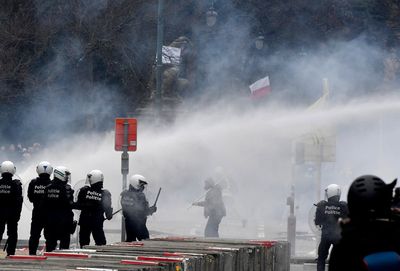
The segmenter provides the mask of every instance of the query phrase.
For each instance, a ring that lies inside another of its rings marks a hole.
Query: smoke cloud
[[[308,211],[317,200],[316,191],[321,190],[332,182],[342,186],[344,199],[350,182],[361,174],[375,174],[389,181],[399,174],[395,156],[400,146],[397,139],[400,132],[395,125],[400,113],[400,101],[394,98],[382,100],[355,102],[340,106],[334,106],[322,111],[308,112],[304,108],[292,110],[275,106],[238,110],[236,106],[224,104],[224,111],[220,110],[221,104],[183,115],[172,124],[155,127],[148,123],[139,121],[138,134],[138,151],[130,154],[130,173],[142,174],[149,180],[148,195],[151,204],[159,187],[163,189],[158,203],[159,209],[149,220],[150,229],[172,234],[187,235],[194,234],[201,235],[205,223],[201,208],[190,207],[191,203],[204,194],[203,181],[209,176],[214,176],[217,167],[221,167],[229,181],[229,189],[225,191],[228,214],[221,225],[221,237],[259,237],[256,225],[265,225],[265,236],[274,236],[285,230],[287,209],[286,198],[290,192],[290,185],[295,184],[298,226],[298,230],[308,231]],[[103,171],[105,175],[105,187],[112,192],[114,209],[118,208],[119,194],[122,188],[120,169],[120,153],[113,151],[113,132],[78,137],[62,140],[36,157],[32,157],[31,163],[20,175],[25,182],[34,176],[36,163],[44,159],[55,165],[66,165],[72,172],[72,185],[78,189],[87,172],[95,168]],[[322,164],[321,187],[316,187],[315,162],[298,165],[294,176],[292,142],[305,133],[315,131],[316,127],[326,127],[327,123],[336,129],[336,162]],[[109,227],[118,227],[118,223],[109,222]],[[247,221],[246,227],[242,228],[243,219]],[[237,236],[237,227],[242,235]]]
[[[236,13],[230,2],[218,1],[215,7],[229,7],[232,16],[225,15],[219,23],[219,29],[205,31],[203,26],[183,30],[194,42],[198,60],[197,87],[192,95],[188,95],[180,107],[172,110],[176,116],[174,120],[154,119],[138,115],[138,151],[130,154],[130,174],[142,174],[150,181],[147,192],[150,203],[154,201],[158,188],[162,187],[157,211],[148,221],[149,230],[176,235],[202,235],[206,220],[201,209],[190,204],[204,196],[203,181],[210,176],[214,176],[217,168],[222,168],[225,176],[229,181],[224,196],[227,207],[227,217],[222,220],[220,231],[221,237],[249,238],[276,238],[286,231],[286,221],[289,211],[286,201],[294,184],[297,230],[309,233],[310,210],[328,184],[336,183],[342,186],[342,200],[346,199],[347,189],[353,179],[364,174],[376,174],[388,182],[400,175],[396,154],[400,152],[398,119],[400,114],[400,100],[396,93],[398,86],[396,81],[384,82],[386,52],[380,46],[371,43],[365,32],[347,41],[328,41],[322,46],[298,46],[294,49],[284,46],[278,48],[272,34],[267,35],[266,46],[261,52],[252,46],[254,31],[251,19],[243,12]],[[65,34],[55,46],[65,49],[63,41],[69,40],[67,54],[58,49],[49,62],[41,67],[39,74],[55,72],[60,77],[41,91],[43,95],[27,106],[20,125],[28,130],[41,129],[45,148],[23,163],[17,163],[18,172],[26,188],[29,180],[35,177],[35,168],[38,161],[47,160],[53,165],[65,165],[72,171],[72,185],[77,191],[87,173],[93,169],[101,169],[105,176],[105,188],[112,192],[114,210],[119,209],[119,195],[122,189],[122,178],[120,170],[120,153],[114,151],[113,120],[135,110],[137,106],[120,107],[126,97],[120,94],[118,85],[107,82],[76,84],[74,79],[80,76],[79,69],[70,72],[71,65],[80,65],[78,60],[87,54],[81,40]],[[318,164],[312,160],[300,165],[294,165],[293,142],[305,134],[317,134],[327,128],[335,134],[335,162],[322,162],[320,187],[317,183]],[[272,92],[261,100],[250,100],[248,85],[266,75],[270,76]],[[26,197],[19,229],[21,239],[29,238],[30,206]],[[312,111],[306,109],[322,95],[322,81],[328,79],[330,90],[327,105]],[[104,226],[108,229],[119,229],[120,223],[118,215]],[[138,36],[131,33],[125,38],[132,41],[132,48],[137,45]],[[95,12],[101,13],[107,1],[97,1],[99,5]],[[135,63],[146,65],[152,62],[139,59]],[[146,52],[151,58],[156,54]],[[51,96],[52,102],[46,103]]]

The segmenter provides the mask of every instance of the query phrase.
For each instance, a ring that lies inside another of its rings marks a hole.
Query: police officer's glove
[[[108,208],[105,212],[105,216],[104,220],[111,220],[113,217],[113,208]]]
[[[157,207],[155,206],[151,206],[149,209],[149,214],[151,215],[157,211]]]

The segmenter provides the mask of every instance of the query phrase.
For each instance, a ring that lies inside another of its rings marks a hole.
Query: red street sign
[[[127,151],[136,151],[137,147],[137,120],[134,118],[116,118],[115,121],[115,150],[118,151],[123,151],[124,137],[124,123],[128,123],[128,139],[127,143],[128,147]]]

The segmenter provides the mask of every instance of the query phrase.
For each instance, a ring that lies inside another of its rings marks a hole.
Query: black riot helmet
[[[397,178],[392,183],[388,184],[378,177],[373,175],[363,175],[354,180],[349,189],[347,199],[350,219],[367,219],[379,217],[383,217],[389,214],[391,205],[393,189],[396,186]]]

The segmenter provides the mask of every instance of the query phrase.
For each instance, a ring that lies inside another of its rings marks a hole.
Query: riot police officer
[[[329,184],[325,190],[325,196],[326,200],[323,200],[318,203],[315,216],[315,225],[322,227],[321,239],[318,248],[317,271],[321,271],[325,270],[325,262],[328,256],[329,250],[331,246],[337,243],[340,239],[340,227],[338,222],[340,218],[346,218],[348,213],[347,203],[343,201],[340,201],[341,191],[340,187],[336,184]]]
[[[364,175],[355,179],[350,186],[347,197],[349,213],[349,218],[341,223],[342,231],[340,241],[333,247],[329,262],[329,270],[336,271],[349,270],[353,271],[382,270],[400,270],[400,224],[397,218],[393,216],[391,208],[393,197],[392,193],[397,181],[396,179],[388,185],[379,177],[372,175]]]
[[[45,189],[51,182],[50,177],[53,171],[53,168],[50,163],[46,161],[42,161],[37,165],[36,170],[38,177],[30,181],[28,188],[28,197],[29,201],[33,203],[32,219],[31,224],[30,236],[29,243],[29,255],[36,255],[40,237],[41,237],[41,232],[44,228],[45,222],[45,216],[43,204]]]
[[[69,249],[70,241],[70,236],[74,230],[74,225],[72,208],[74,204],[73,199],[73,190],[69,184],[71,178],[71,174],[67,168],[63,166],[58,166],[54,168],[54,177],[52,183],[45,188],[45,194],[43,202],[45,210],[45,226],[44,233],[46,241],[46,251],[50,252],[56,249],[58,240],[60,241],[59,246],[60,249]]]
[[[16,172],[16,168],[11,161],[5,161],[1,163],[0,168],[1,177],[0,180],[0,229],[1,241],[5,228],[6,223],[7,225],[7,232],[8,238],[6,242],[7,251],[7,255],[14,255],[18,238],[18,221],[20,220],[20,216],[22,208],[23,199],[22,192],[22,186],[20,180],[16,179],[13,179],[13,177]]]
[[[149,207],[149,204],[143,191],[148,183],[147,183],[145,178],[141,175],[137,174],[130,177],[129,184],[129,190],[124,190],[121,194],[121,203],[123,215],[125,219],[126,235],[126,241],[130,242],[138,240],[149,239],[149,232],[146,225],[148,215],[152,215],[157,209],[156,205]]]
[[[107,220],[112,219],[111,194],[107,189],[103,189],[104,175],[100,170],[92,170],[87,175],[86,179],[89,186],[86,186],[79,191],[77,203],[76,202],[77,208],[81,210],[79,221],[80,228],[79,235],[79,240],[81,248],[90,243],[90,235],[92,234],[96,245],[106,245],[106,239],[103,228],[104,219],[104,214]]]

